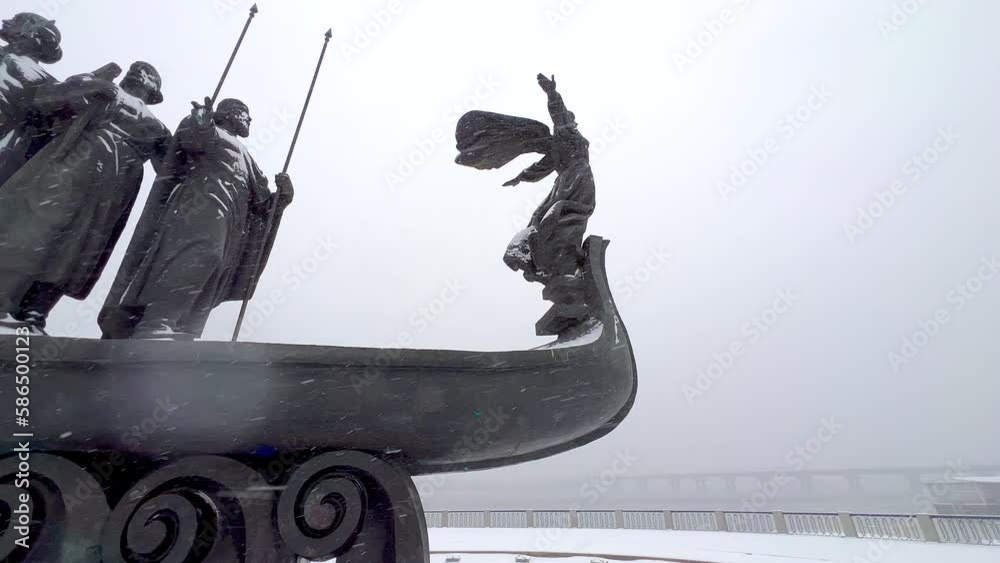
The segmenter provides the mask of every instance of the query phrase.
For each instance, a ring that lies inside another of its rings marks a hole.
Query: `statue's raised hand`
[[[70,77],[63,82],[63,86],[69,94],[67,98],[68,105],[75,113],[82,114],[92,109],[97,104],[110,102],[116,98],[118,88],[111,81],[96,77],[91,74],[83,74]]]
[[[115,100],[117,95],[117,88],[115,84],[109,80],[97,77],[88,82],[90,89],[88,98],[98,101],[105,102]]]
[[[192,116],[202,122],[214,113],[214,102],[211,97],[206,96],[204,99],[204,104],[200,104],[196,101],[192,101]]]
[[[538,82],[541,87],[546,93],[551,94],[556,91],[556,87],[555,76],[553,75],[551,79],[540,73],[537,77]]]

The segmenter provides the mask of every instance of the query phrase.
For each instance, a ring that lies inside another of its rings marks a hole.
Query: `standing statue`
[[[58,62],[62,58],[61,35],[54,22],[32,13],[20,13],[1,23],[0,38],[8,44],[0,47],[0,186],[12,176],[28,159],[45,137],[44,129],[38,126],[39,116],[33,109],[34,95],[40,86],[53,84],[57,81],[40,65]]]
[[[107,74],[87,74],[74,76],[62,83],[39,86],[33,103],[43,115],[54,116],[54,138],[0,187],[0,314],[4,323],[23,324],[42,332],[48,314],[62,296],[85,299],[97,282],[128,219],[142,183],[144,162],[151,160],[158,167],[171,134],[147,107],[162,102],[161,77],[153,66],[144,62],[135,62],[119,85],[109,81],[120,71],[115,64],[105,68]]]
[[[574,113],[567,109],[553,79],[538,74],[537,81],[548,97],[548,107],[554,126],[554,134],[550,134],[548,126],[535,120],[481,111],[468,112],[459,121],[456,134],[459,153],[456,163],[480,169],[500,168],[524,153],[539,153],[545,156],[503,186],[514,186],[522,182],[539,182],[554,172],[558,175],[548,196],[532,216],[527,227],[514,237],[503,259],[511,269],[522,272],[526,280],[546,285],[543,296],[556,304],[536,326],[538,335],[557,335],[589,317],[582,290],[581,268],[584,260],[582,244],[588,221],[595,208],[595,182],[589,160],[589,143],[578,131]]]
[[[239,139],[249,136],[251,119],[247,105],[236,99],[224,99],[214,111],[211,99],[206,97],[205,106],[197,105],[177,129],[169,153],[172,159],[158,177],[99,319],[105,339],[192,339],[200,337],[212,309],[224,302],[243,300],[265,266],[284,209],[293,200],[293,186],[287,174],[276,175],[277,194],[270,193],[267,178]],[[272,228],[267,232],[268,217],[273,213]]]

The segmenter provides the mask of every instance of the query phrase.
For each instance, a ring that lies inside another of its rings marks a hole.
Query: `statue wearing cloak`
[[[21,13],[3,22],[0,37],[9,44],[0,48],[0,186],[22,166],[45,139],[44,128],[38,127],[39,117],[33,106],[36,91],[39,87],[54,84],[57,80],[42,67],[42,63],[54,63],[61,59],[62,52],[59,46],[61,35],[54,23],[35,14]]]
[[[515,236],[505,253],[504,262],[514,271],[520,270],[528,281],[546,284],[560,276],[575,277],[583,259],[582,243],[588,221],[595,208],[595,182],[589,159],[589,143],[578,131],[574,113],[568,110],[553,81],[539,74],[538,82],[549,97],[548,108],[556,130],[552,135],[545,124],[529,119],[481,111],[468,112],[459,122],[457,132],[459,155],[456,163],[480,169],[499,168],[525,153],[540,153],[546,156],[504,185],[513,186],[523,181],[536,183],[555,172],[557,176],[550,193],[533,214],[526,228]]]
[[[39,87],[34,104],[46,115],[56,116],[58,134],[0,187],[0,313],[41,329],[47,315],[61,296],[84,299],[97,282],[128,219],[142,182],[144,162],[151,159],[157,167],[171,133],[153,114],[147,105],[162,102],[159,76],[150,64],[135,62],[120,85],[89,75],[79,75],[62,83]]]
[[[589,312],[585,303],[581,271],[585,261],[582,245],[588,221],[595,208],[595,182],[589,159],[589,143],[578,131],[574,113],[567,109],[554,81],[540,74],[537,81],[548,96],[548,109],[554,125],[554,133],[550,134],[548,126],[534,120],[482,111],[470,111],[460,119],[456,134],[460,154],[455,161],[460,164],[480,169],[500,168],[524,153],[540,153],[545,156],[504,186],[513,186],[523,181],[536,183],[554,172],[558,175],[549,194],[533,214],[526,228],[515,236],[505,252],[504,261],[511,269],[522,272],[526,281],[544,283],[543,297],[555,304],[536,325],[537,335],[562,335],[567,329],[587,321]]]
[[[291,200],[291,185],[286,175],[278,175],[279,192],[271,194],[266,177],[237,136],[246,136],[226,125],[234,114],[243,115],[247,107],[237,100],[223,100],[215,114],[208,109],[197,109],[179,125],[170,149],[171,161],[155,183],[121,267],[98,319],[105,339],[154,338],[200,338],[212,309],[225,301],[241,301],[251,292],[271,250],[282,212]],[[267,230],[269,214],[274,213],[272,228]],[[245,126],[249,127],[248,111]]]

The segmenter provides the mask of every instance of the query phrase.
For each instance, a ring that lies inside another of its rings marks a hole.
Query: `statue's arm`
[[[546,154],[545,157],[520,173],[517,177],[503,184],[504,187],[515,186],[522,182],[537,182],[551,174],[555,169],[555,164],[554,159],[551,154]]]
[[[254,274],[254,287],[259,279],[265,268],[274,245],[284,212],[293,197],[293,189],[289,176],[283,173],[276,175],[277,192],[272,194],[268,188],[267,179],[259,169],[255,162],[251,162],[255,180],[255,188],[258,195],[256,210],[264,221],[270,223],[270,229],[261,233],[265,238],[260,240],[260,251],[259,268]]]
[[[277,191],[274,195],[274,200],[273,204],[276,208],[276,213],[279,214],[291,203],[294,198],[294,187],[290,176],[286,173],[280,173],[276,175],[276,181]]]
[[[252,187],[254,191],[253,205],[258,213],[266,214],[271,213],[280,214],[294,196],[294,190],[289,176],[284,173],[277,174],[275,178],[276,192],[271,192],[269,180],[257,163],[251,156],[247,155],[246,159],[253,178]]]
[[[156,135],[152,143],[152,150],[150,160],[157,175],[167,172],[168,154],[173,136],[165,125],[160,124],[161,127],[159,135]]]
[[[540,87],[545,91],[548,96],[548,106],[550,115],[554,125],[558,127],[564,126],[570,123],[572,119],[561,95],[557,91],[554,77],[550,79],[541,74],[537,76]]]
[[[34,97],[34,105],[37,110],[46,114],[63,112],[69,110],[75,113],[82,113],[92,104],[102,100],[112,100],[116,95],[115,86],[112,82],[86,74],[71,77],[62,82],[55,82],[39,85]]]

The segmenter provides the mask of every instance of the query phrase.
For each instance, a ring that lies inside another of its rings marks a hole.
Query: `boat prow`
[[[630,341],[613,301],[604,267],[606,240],[592,236],[586,243],[585,283],[591,318],[551,344],[531,351],[483,352],[330,347],[251,343],[116,341],[32,337],[30,341],[32,447],[36,450],[69,453],[122,450],[134,456],[157,459],[193,454],[235,455],[296,450],[361,450],[398,460],[413,474],[492,468],[542,458],[589,443],[613,430],[629,412],[636,394],[637,378]],[[0,337],[0,369],[11,374],[15,368],[15,337]],[[14,385],[0,387],[0,402],[14,403]]]

